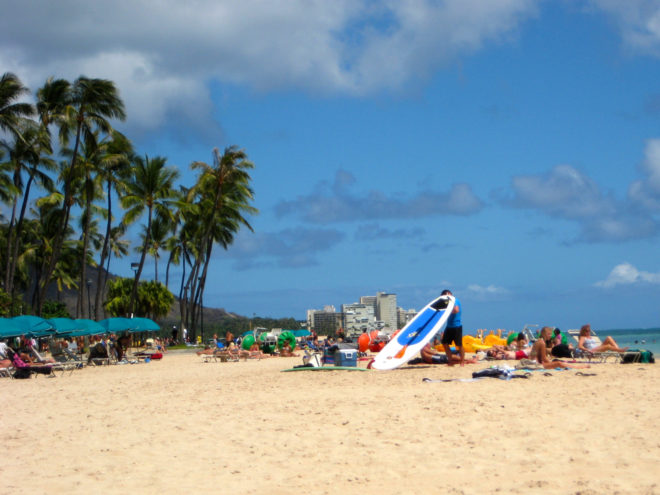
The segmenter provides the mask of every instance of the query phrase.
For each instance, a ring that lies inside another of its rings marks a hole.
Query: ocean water
[[[648,329],[616,329],[604,330],[596,329],[597,334],[601,340],[610,335],[617,343],[620,347],[629,347],[632,349],[645,349],[653,352],[657,359],[660,355],[660,328],[652,328]]]

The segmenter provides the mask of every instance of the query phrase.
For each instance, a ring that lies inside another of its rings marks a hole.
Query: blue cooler
[[[334,356],[334,360],[335,366],[357,367],[357,351],[352,349],[340,349],[335,352]]]

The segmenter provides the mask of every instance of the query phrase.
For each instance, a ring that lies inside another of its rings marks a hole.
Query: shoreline
[[[528,493],[660,493],[660,445],[657,440],[660,372],[655,365],[594,364],[583,377],[572,371],[533,372],[531,378],[506,381],[488,378],[472,382],[425,383],[421,379],[462,379],[494,362],[466,366],[416,365],[386,372],[281,373],[302,362],[300,357],[205,363],[198,356],[185,352],[168,352],[162,360],[145,364],[92,367],[52,379],[0,380],[0,391],[6,399],[0,427],[8,451],[0,465],[3,492],[125,493],[136,490],[168,494],[191,488],[202,493],[293,493],[303,490],[324,493]]]

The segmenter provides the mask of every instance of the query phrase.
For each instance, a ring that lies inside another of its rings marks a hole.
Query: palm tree
[[[63,272],[67,273],[66,278],[74,280],[78,271],[79,257],[77,247],[79,242],[71,239],[73,231],[69,226],[64,233],[59,232],[62,210],[60,206],[60,198],[54,193],[40,198],[36,202],[36,210],[32,210],[32,216],[36,219],[34,230],[39,234],[33,239],[34,251],[32,271],[32,304],[33,308],[40,308],[45,300],[40,291],[40,281],[43,277],[42,271],[47,262],[52,256],[54,241],[58,237],[65,239],[62,245],[61,254],[57,261],[52,273],[53,278],[65,279]],[[69,281],[64,285],[69,285]]]
[[[9,132],[17,139],[22,139],[21,130],[20,126],[23,119],[34,115],[34,108],[31,104],[22,102],[16,102],[17,99],[30,92],[13,73],[6,72],[0,78],[0,130]]]
[[[60,139],[63,144],[67,144],[73,134],[74,143],[70,156],[70,163],[59,173],[62,186],[62,214],[59,232],[66,232],[76,192],[73,185],[79,173],[77,161],[82,140],[90,147],[97,139],[98,133],[106,135],[113,131],[109,119],[115,118],[121,120],[125,118],[124,105],[113,82],[102,79],[91,79],[81,76],[73,84],[68,91],[64,92],[64,83],[57,86],[62,97],[60,104],[56,105]],[[37,312],[40,313],[43,298],[64,241],[63,236],[58,236],[54,241],[52,253],[43,270]]]
[[[126,210],[123,223],[131,224],[146,211],[147,215],[147,221],[146,230],[142,247],[140,260],[135,277],[131,299],[131,306],[134,311],[137,297],[137,289],[151,239],[152,226],[154,213],[164,218],[172,218],[173,214],[170,208],[175,199],[174,182],[179,175],[177,170],[166,166],[166,158],[160,157],[150,158],[146,155],[145,158],[135,157],[131,179],[126,185],[126,193],[120,200],[122,205]]]
[[[243,226],[253,230],[243,213],[256,214],[257,210],[249,204],[253,197],[253,191],[250,186],[249,170],[254,168],[254,164],[247,160],[247,154],[235,146],[230,146],[221,154],[217,148],[213,150],[213,166],[202,162],[195,162],[190,166],[201,171],[195,186],[191,189],[190,194],[197,199],[199,215],[199,238],[200,255],[196,260],[188,280],[192,310],[192,329],[195,329],[199,305],[204,289],[212,252],[213,245],[218,242],[225,250],[233,242],[234,234]]]
[[[121,171],[125,169],[128,163],[128,158],[125,152],[127,140],[120,133],[114,132],[100,141],[94,134],[94,138],[91,142],[83,141],[78,161],[79,178],[82,184],[81,195],[84,202],[82,232],[82,257],[86,259],[89,248],[90,236],[90,227],[93,221],[94,213],[99,209],[94,206],[94,202],[103,195],[103,187],[104,183],[108,185],[108,202],[109,212],[103,211],[107,218],[106,236],[108,236],[111,229],[112,183],[119,178],[114,177],[112,173],[126,173]],[[78,298],[78,305],[84,315],[85,297],[87,274],[87,264],[82,264],[81,268]],[[103,243],[105,250],[101,257],[101,267],[107,254],[109,240]],[[97,284],[97,297],[100,291],[101,287]]]
[[[52,77],[47,79],[44,85],[38,89],[36,94],[37,98],[36,108],[39,120],[44,127],[49,130],[51,124],[61,125],[61,129],[68,130],[68,126],[63,125],[72,98],[70,82],[64,79],[53,79]],[[68,142],[68,137],[64,134],[60,134],[60,142],[64,143]]]
[[[173,223],[167,219],[157,215],[152,224],[151,231],[151,238],[148,249],[148,254],[154,258],[154,266],[155,270],[154,275],[154,280],[158,283],[158,262],[160,258],[160,250],[164,247],[168,235],[171,231],[173,227]]]
[[[114,158],[106,161],[105,166],[96,171],[105,183],[107,204],[106,217],[106,228],[98,266],[104,268],[105,262],[110,260],[112,235],[113,231],[112,195],[113,187],[119,195],[123,194],[124,184],[130,173],[130,158],[133,154],[132,143],[122,134],[114,130],[107,145],[107,151]],[[101,298],[105,290],[109,265],[106,271],[98,269],[95,299],[95,319],[99,319],[99,314],[101,310]]]
[[[46,155],[52,153],[50,138],[44,128],[31,122],[23,126],[22,134],[23,139],[14,141],[13,146],[8,150],[9,158],[9,164],[13,170],[12,183],[16,195],[12,198],[12,209],[9,222],[7,243],[5,275],[5,288],[8,293],[13,293],[13,280],[20,247],[20,235],[26,212],[32,184],[36,181],[44,190],[51,191],[53,186],[52,180],[46,172],[55,168],[55,162]],[[22,191],[22,204],[16,220],[19,196]],[[24,184],[24,174],[27,174],[27,182]]]

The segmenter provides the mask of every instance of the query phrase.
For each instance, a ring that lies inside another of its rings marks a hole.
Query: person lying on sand
[[[555,359],[551,360],[549,357],[549,353],[546,341],[550,341],[552,337],[552,328],[547,326],[542,329],[540,337],[533,345],[529,358],[534,360],[547,369],[563,368],[568,369],[582,369],[591,367],[587,364],[571,363],[566,363]]]
[[[427,343],[422,349],[420,353],[423,362],[430,364],[450,364],[451,360],[451,365],[458,364],[461,362],[459,355],[453,354],[448,358],[446,354],[441,353],[432,346],[431,343]],[[478,362],[478,357],[472,357],[474,358],[464,360],[464,362],[473,364]]]
[[[280,356],[283,357],[298,357],[298,354],[294,353],[293,352],[290,345],[288,341],[286,342],[285,342],[280,351]]]
[[[492,359],[503,360],[517,360],[524,359],[529,357],[527,350],[517,350],[495,349],[489,349],[487,352],[487,356]]]

